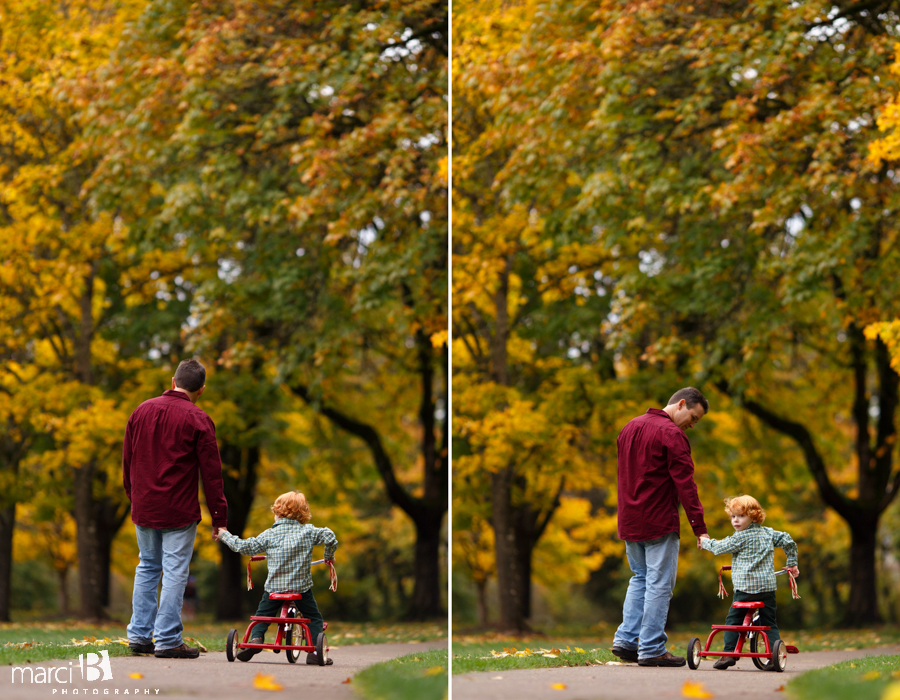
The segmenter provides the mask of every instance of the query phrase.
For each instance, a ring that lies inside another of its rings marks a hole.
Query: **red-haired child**
[[[725,500],[725,511],[730,515],[735,534],[723,539],[701,539],[700,546],[716,555],[732,553],[732,579],[734,586],[734,602],[761,601],[766,605],[761,610],[757,624],[772,627],[767,634],[771,647],[780,637],[776,619],[776,581],[774,571],[774,547],[781,547],[787,556],[787,565],[794,577],[799,576],[797,547],[790,535],[761,525],[765,518],[765,512],[757,500],[749,495],[743,495]],[[727,625],[740,625],[746,610],[731,607],[726,620]],[[728,630],[725,634],[725,652],[734,651],[739,634]],[[737,658],[722,656],[716,662],[713,667],[720,670],[735,665]]]

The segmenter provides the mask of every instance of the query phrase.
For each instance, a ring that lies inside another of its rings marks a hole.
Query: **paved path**
[[[332,647],[333,667],[305,666],[305,654],[294,664],[289,664],[283,653],[261,652],[249,662],[228,662],[224,651],[201,654],[199,658],[186,660],[158,659],[152,656],[113,657],[109,659],[113,678],[108,681],[81,682],[76,659],[73,674],[74,683],[21,683],[17,673],[16,682],[12,682],[12,666],[0,666],[0,697],[4,700],[84,700],[88,698],[133,698],[136,694],[143,698],[156,697],[172,700],[196,700],[201,697],[217,700],[257,700],[300,696],[325,700],[359,700],[346,680],[369,665],[414,652],[432,649],[447,649],[447,640],[433,642]],[[285,689],[282,694],[253,688],[253,682],[257,673],[271,675]],[[31,669],[65,666],[63,673],[50,672],[58,679],[67,679],[69,666],[67,661],[29,664]],[[135,679],[128,675],[141,673],[143,678]]]
[[[747,700],[785,698],[778,690],[802,672],[846,660],[871,655],[900,655],[900,645],[862,650],[805,652],[788,656],[787,669],[783,673],[757,671],[750,659],[739,659],[737,665],[723,672],[712,668],[713,661],[703,660],[697,670],[691,671],[688,667],[667,669],[641,667],[637,665],[576,667],[469,673],[452,676],[453,700],[534,700],[548,698],[555,700],[662,700],[666,698],[681,698],[684,681],[700,682],[715,698]],[[553,684],[565,684],[565,690],[553,690]]]

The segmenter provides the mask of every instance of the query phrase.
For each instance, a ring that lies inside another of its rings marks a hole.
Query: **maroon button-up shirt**
[[[214,527],[227,527],[227,504],[224,496],[220,457],[216,441],[214,423],[202,409],[193,404],[184,392],[168,390],[161,396],[143,402],[130,416],[125,433],[123,455],[123,481],[125,490],[132,503],[132,520],[137,525],[158,529],[183,527],[201,520],[198,492],[198,476],[202,479],[204,492]]]
[[[680,535],[679,500],[683,506],[696,537],[707,532],[703,516],[704,512],[693,477],[694,469],[689,442],[686,435],[662,409],[649,409],[646,413],[630,421],[618,435],[618,531],[620,539],[631,541],[645,541],[659,538],[674,532]]]

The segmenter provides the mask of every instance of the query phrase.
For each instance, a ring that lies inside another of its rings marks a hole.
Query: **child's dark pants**
[[[776,599],[774,591],[751,594],[734,589],[734,602],[762,601],[766,606],[759,609],[759,618],[754,624],[758,626],[770,626],[771,630],[765,633],[769,638],[770,649],[780,637],[776,619]],[[752,614],[754,610],[732,607],[727,615],[726,624],[731,625],[740,625],[748,612]],[[725,631],[725,651],[730,652],[735,650],[740,633],[731,631]],[[761,639],[756,649],[760,653],[765,652],[764,643]],[[745,647],[741,650],[749,652],[749,648]]]
[[[310,620],[308,625],[312,639],[306,642],[311,645],[315,645],[319,635],[323,630],[323,618],[317,606],[312,590],[312,588],[302,593],[302,599],[294,601],[270,600],[268,592],[264,592],[255,616],[279,617],[282,605],[287,602],[292,602],[296,605],[299,616]],[[263,638],[270,623],[258,622],[251,631],[251,638]],[[299,644],[298,640],[294,640],[294,644]]]

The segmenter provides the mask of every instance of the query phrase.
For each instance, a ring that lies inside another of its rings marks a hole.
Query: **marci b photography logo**
[[[72,661],[68,661],[68,666],[48,667],[12,666],[12,684],[18,682],[22,683],[47,684],[51,683],[68,684],[75,682],[82,682],[105,681],[113,679],[108,653],[105,649],[98,653],[91,652],[79,655],[77,667]],[[80,670],[80,677],[72,674],[75,669]]]

